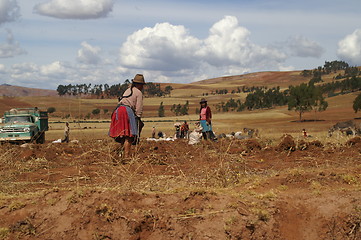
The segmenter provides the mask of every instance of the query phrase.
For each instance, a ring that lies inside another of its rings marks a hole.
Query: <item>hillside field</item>
[[[46,144],[0,144],[0,239],[68,239],[93,240],[148,239],[152,240],[185,239],[307,240],[331,239],[336,240],[361,240],[361,138],[357,136],[346,136],[338,133],[329,138],[327,131],[331,126],[340,121],[352,120],[361,124],[360,113],[356,114],[351,108],[357,92],[327,98],[330,107],[322,113],[309,112],[303,115],[306,121],[298,122],[298,113],[287,110],[287,106],[251,111],[220,113],[215,110],[215,105],[231,98],[245,98],[246,94],[211,95],[212,91],[225,88],[232,90],[242,85],[279,86],[283,88],[310,80],[300,76],[299,72],[266,72],[237,76],[217,78],[189,84],[174,84],[171,96],[159,98],[144,98],[144,116],[145,126],[140,144],[133,147],[133,157],[122,161],[115,150],[119,145],[107,136],[110,115],[116,104],[116,99],[96,99],[50,96],[0,97],[0,112],[17,107],[57,108],[49,117],[50,129],[46,134]],[[173,141],[147,141],[153,126],[170,136],[174,134],[174,122],[188,120],[192,131],[198,116],[195,111],[199,106],[199,100],[205,94],[213,113],[213,128],[217,134],[235,132],[246,128],[258,128],[260,135],[255,138],[240,140],[222,138],[216,142],[204,140],[195,145],[188,145],[186,138]],[[190,104],[189,116],[175,116],[170,111],[172,104],[183,104],[188,100]],[[51,143],[62,136],[65,121],[70,121],[70,140],[78,140],[68,143]],[[161,101],[165,107],[165,118],[156,117]],[[95,108],[101,109],[101,113],[81,122]],[[310,137],[302,137],[302,129],[306,129]],[[326,81],[332,81],[332,75],[327,75]]]

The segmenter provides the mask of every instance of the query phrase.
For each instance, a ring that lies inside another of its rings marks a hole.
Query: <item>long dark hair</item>
[[[199,111],[200,114],[203,107],[202,106],[202,105],[201,104]],[[205,107],[204,108],[207,108],[208,107],[207,102],[202,102],[205,103]]]
[[[130,98],[128,97],[132,96],[133,92],[133,88],[135,87],[135,83],[132,83],[130,87],[130,91],[131,91],[129,95],[125,96],[124,95],[120,97],[118,95],[118,102],[122,100],[124,98]]]

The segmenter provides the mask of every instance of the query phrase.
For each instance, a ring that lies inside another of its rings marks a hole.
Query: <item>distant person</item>
[[[64,139],[60,142],[64,142],[68,143],[69,141],[70,129],[69,124],[70,123],[66,122],[64,130]]]
[[[154,126],[152,128],[152,138],[155,138],[156,134],[156,130]]]
[[[158,135],[159,138],[164,138],[164,136],[163,132],[159,131],[157,135]]]
[[[184,121],[180,128],[180,133],[181,131],[180,136],[180,138],[188,138],[189,125],[188,125],[187,121]]]
[[[180,128],[181,124],[178,122],[177,121],[174,125],[175,129],[175,139],[181,138],[180,137]]]
[[[304,137],[307,137],[307,133],[305,129],[302,129],[302,133]]]
[[[141,74],[136,74],[134,78],[130,87],[124,92],[122,97],[119,98],[119,102],[116,108],[113,112],[111,118],[111,123],[109,132],[109,136],[115,139],[115,141],[121,144],[121,151],[124,150],[124,158],[129,158],[131,153],[131,145],[138,144],[141,131],[144,125],[141,118],[143,111],[143,95],[142,91],[145,83],[144,76]]]
[[[200,108],[200,124],[202,128],[202,134],[204,139],[206,140],[208,139],[215,140],[215,137],[213,133],[212,126],[212,121],[211,123],[212,115],[211,110],[209,106],[208,107],[207,102],[205,98],[202,98],[200,102],[201,107]]]

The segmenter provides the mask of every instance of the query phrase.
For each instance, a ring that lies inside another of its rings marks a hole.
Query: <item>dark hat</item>
[[[204,98],[203,97],[200,101],[200,103],[207,103],[207,100]]]
[[[134,83],[141,84],[145,84],[145,82],[143,74],[136,74],[133,80],[131,81]]]

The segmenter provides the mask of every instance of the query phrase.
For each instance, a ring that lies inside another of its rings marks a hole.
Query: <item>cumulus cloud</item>
[[[303,36],[297,35],[299,36],[294,36],[290,37],[286,44],[286,45],[291,53],[291,55],[299,57],[312,57],[317,58],[321,57],[324,52],[325,52],[324,48],[319,44],[317,42],[310,40]]]
[[[196,71],[200,75],[205,76],[201,69],[208,69],[208,73],[212,72],[219,75],[236,74],[240,74],[251,69],[265,69],[277,66],[286,59],[286,55],[274,48],[265,47],[252,43],[249,30],[239,25],[237,18],[232,16],[227,16],[212,26],[206,39],[198,39],[190,34],[188,30],[183,26],[175,26],[169,23],[161,23],[157,24],[152,28],[144,28],[130,35],[120,49],[120,57],[122,65],[129,68],[161,71],[162,75],[169,75],[179,73],[193,75]]]
[[[4,64],[0,64],[0,74],[5,74],[6,72],[6,66]]]
[[[23,54],[27,53],[26,52],[25,50],[21,48],[18,42],[16,41],[15,40],[11,31],[12,30],[6,29],[6,38],[5,43],[0,43],[0,58],[8,58]]]
[[[41,15],[62,19],[93,19],[106,17],[112,10],[114,4],[113,0],[52,0],[47,2],[38,4],[34,7],[34,12]]]
[[[352,65],[361,65],[361,29],[356,29],[352,34],[348,35],[338,43],[338,47],[337,54],[341,59],[347,62]]]
[[[66,73],[66,68],[63,63],[59,61],[56,61],[50,64],[46,65],[45,65],[40,68],[40,72],[42,75],[53,76],[57,76],[62,75]]]
[[[154,28],[145,28],[138,31],[129,36],[126,41],[122,46],[120,50],[121,62],[124,66],[128,67],[137,68],[158,70],[173,71],[191,67],[196,63],[196,59],[193,58],[195,52],[199,47],[200,41],[197,39],[191,36],[184,26],[175,26],[168,23],[159,23],[154,26]]]
[[[11,72],[13,76],[20,75],[24,73],[37,72],[38,70],[38,66],[34,63],[20,63],[18,64],[14,64],[11,69]]]
[[[15,85],[30,87],[39,87],[40,84],[42,88],[56,89],[59,84],[71,84],[88,83],[97,84],[100,82],[104,83],[105,82],[109,84],[122,83],[130,76],[129,72],[119,72],[114,65],[110,66],[100,65],[101,66],[93,65],[76,64],[62,61],[55,61],[48,64],[40,65],[28,62],[15,64],[8,68],[0,64],[0,74],[4,74],[5,78],[7,79],[7,83]]]
[[[212,26],[208,38],[203,41],[202,48],[197,53],[204,60],[208,63],[215,66],[239,66],[243,68],[248,68],[269,67],[285,60],[286,56],[281,52],[276,49],[260,46],[253,43],[250,39],[250,31],[247,29],[239,25],[237,18],[233,16],[227,16]]]
[[[6,22],[10,22],[14,21],[18,19],[20,15],[20,9],[18,5],[16,0],[0,0],[0,25]]]
[[[96,47],[91,45],[86,42],[82,42],[81,45],[82,47],[78,52],[77,60],[82,63],[87,64],[91,64],[95,65],[101,62],[100,54],[101,50],[99,47]]]

